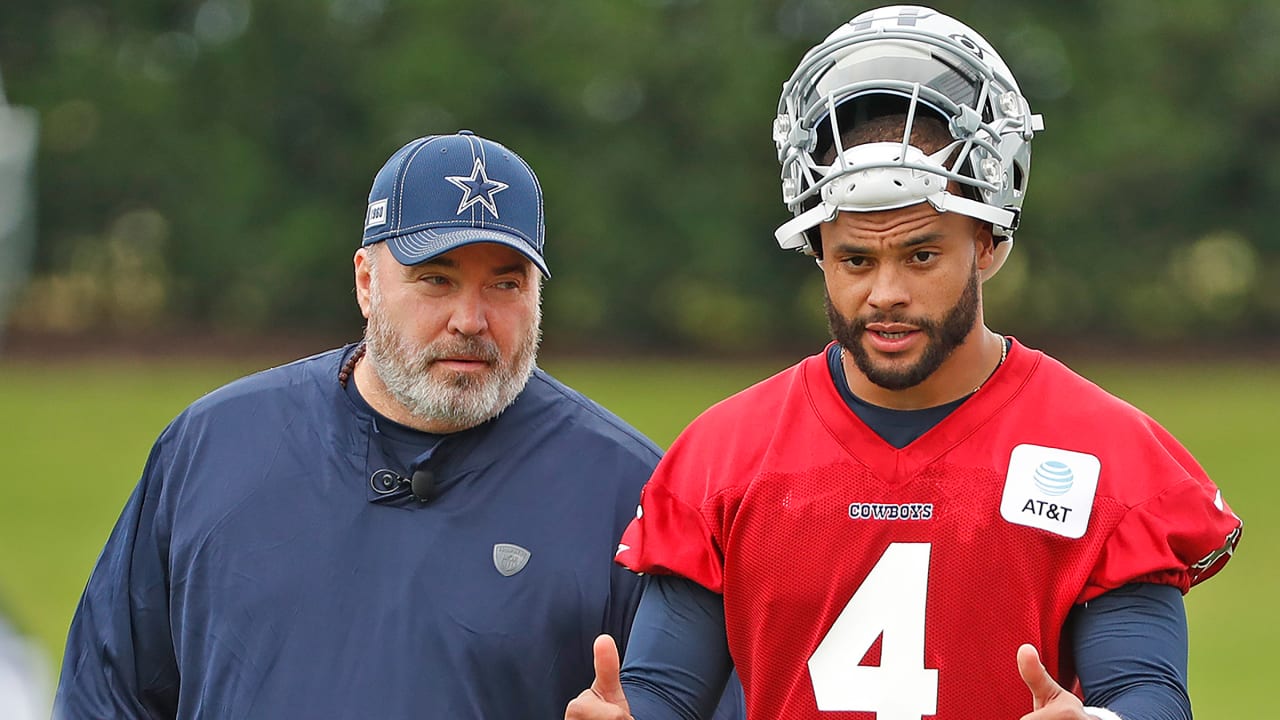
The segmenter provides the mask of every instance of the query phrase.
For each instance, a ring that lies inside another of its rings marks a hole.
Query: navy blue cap
[[[393,256],[404,265],[416,265],[461,246],[489,241],[513,248],[533,262],[547,278],[550,274],[543,256],[545,230],[541,188],[535,175],[524,159],[500,144],[464,130],[454,135],[433,135],[413,140],[395,152],[376,175],[369,196],[362,247],[386,240]]]

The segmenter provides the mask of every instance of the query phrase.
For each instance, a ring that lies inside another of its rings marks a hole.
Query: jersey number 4
[[[877,720],[921,720],[925,716],[936,714],[939,670],[924,668],[925,629],[930,547],[928,543],[893,543],[885,551],[841,612],[809,660],[808,666],[819,711],[874,712]],[[880,666],[864,666],[859,664],[877,639],[883,635]]]

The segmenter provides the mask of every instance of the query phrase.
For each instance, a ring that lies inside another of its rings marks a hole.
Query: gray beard
[[[365,335],[366,359],[393,398],[414,417],[435,424],[445,424],[459,430],[474,427],[495,417],[511,405],[526,386],[535,366],[540,337],[541,310],[539,305],[529,332],[521,341],[510,361],[503,360],[499,348],[492,340],[475,337],[446,338],[417,348],[393,326],[381,311],[381,298],[375,282],[372,292],[370,313]],[[458,373],[432,372],[431,365],[437,359],[452,355],[467,355],[483,358],[491,368],[480,376]]]

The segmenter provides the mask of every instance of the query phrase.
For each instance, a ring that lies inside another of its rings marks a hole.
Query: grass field
[[[0,417],[4,417],[0,461],[0,590],[21,623],[40,641],[56,667],[70,616],[97,554],[140,471],[153,438],[178,411],[197,396],[255,367],[248,363],[146,362],[78,362],[0,364]],[[1223,488],[1227,499],[1247,523],[1242,548],[1225,572],[1187,596],[1192,635],[1191,686],[1197,716],[1200,720],[1271,718],[1264,703],[1274,647],[1280,645],[1280,626],[1266,609],[1280,592],[1280,565],[1265,548],[1280,547],[1280,533],[1264,513],[1280,500],[1273,443],[1280,423],[1280,366],[1245,364],[1083,365],[1080,369],[1107,388],[1143,408],[1181,438]],[[705,406],[782,367],[782,362],[728,365],[711,363],[580,361],[546,360],[546,368],[624,417],[664,446]]]

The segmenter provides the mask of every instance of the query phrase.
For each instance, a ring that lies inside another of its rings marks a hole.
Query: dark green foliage
[[[547,289],[547,337],[561,346],[735,350],[811,344],[824,337],[817,274],[807,259],[777,251],[771,230],[784,219],[770,130],[780,85],[806,48],[868,4],[815,0],[592,0],[465,2],[390,0],[134,0],[107,4],[54,0],[8,4],[0,21],[0,66],[10,101],[41,111],[37,274],[12,324],[27,328],[128,333],[177,326],[256,332],[274,329],[358,333],[349,271],[372,175],[394,148],[418,135],[469,128],[508,144],[531,161],[547,192],[548,255],[555,277]],[[971,0],[934,3],[982,31],[1003,53],[1048,129],[1037,141],[1024,223],[1010,267],[987,287],[991,325],[1045,338],[1084,331],[1130,343],[1204,336],[1269,338],[1280,331],[1280,242],[1268,224],[1269,200],[1280,192],[1280,143],[1273,128],[1280,109],[1280,6],[1266,0],[1208,3]]]

